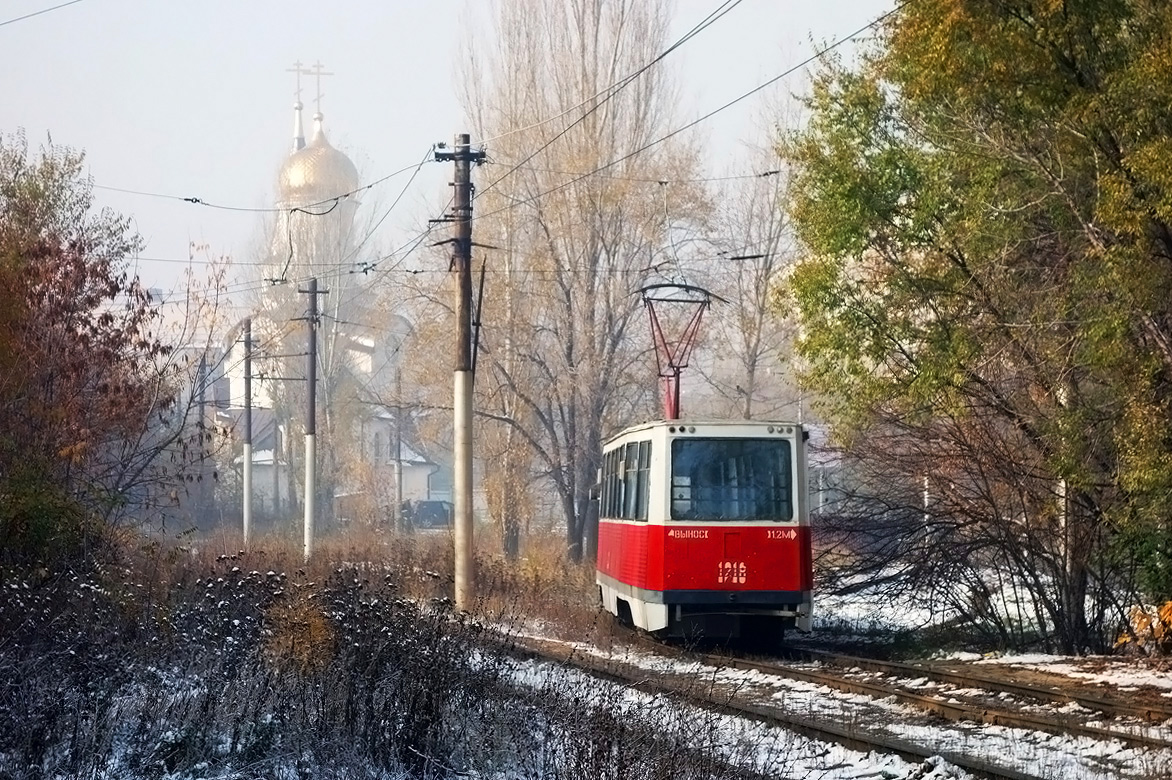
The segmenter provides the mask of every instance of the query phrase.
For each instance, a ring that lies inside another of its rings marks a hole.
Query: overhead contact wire
[[[487,192],[554,143],[612,99],[627,86],[686,42],[706,29],[740,4],[743,0],[727,0],[678,40],[658,55],[635,71],[599,93],[603,98],[538,148],[495,180],[475,193],[474,199]],[[580,106],[597,98],[597,95],[578,105]]]
[[[816,61],[845,42],[850,41],[881,23],[904,7],[913,0],[905,0],[892,9],[857,30],[841,38],[824,48],[816,52],[800,63],[789,68],[721,106],[655,140],[651,141],[626,155],[617,158],[571,180],[534,195],[516,201],[484,214],[476,215],[473,219],[484,219],[526,204],[570,186],[609,169],[699,124]]]

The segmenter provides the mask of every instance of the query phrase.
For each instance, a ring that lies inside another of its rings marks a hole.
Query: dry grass
[[[565,556],[563,539],[549,536],[531,536],[526,541],[524,553],[519,560],[510,562],[501,555],[479,550],[477,557],[477,584],[481,600],[480,609],[486,613],[540,620],[548,626],[565,629],[580,627],[593,618],[597,605],[597,590],[592,566],[570,563]]]
[[[295,539],[261,537],[245,552],[231,533],[166,546],[157,540],[129,539],[122,558],[91,571],[5,571],[0,596],[0,662],[14,683],[0,688],[0,777],[21,780],[43,777],[343,776],[357,779],[494,775],[503,767],[520,780],[668,777],[707,778],[732,777],[722,759],[697,754],[681,760],[681,749],[711,733],[711,724],[669,701],[658,702],[647,719],[608,714],[627,704],[622,691],[583,693],[580,680],[554,668],[542,682],[518,685],[510,659],[480,645],[477,625],[445,608],[451,588],[452,539],[444,534],[399,537],[358,528],[324,540],[308,565]],[[598,628],[591,569],[565,564],[557,539],[535,541],[515,564],[480,552],[480,613],[541,622],[582,639]]]
[[[264,621],[267,626],[264,642],[264,657],[272,664],[280,668],[291,667],[304,674],[316,673],[333,663],[336,653],[336,631],[310,590],[302,590],[288,600],[275,603],[264,612]]]
[[[341,566],[361,568],[393,577],[402,596],[422,602],[434,601],[449,602],[453,595],[454,541],[450,531],[434,531],[399,534],[360,523],[317,540],[311,562],[303,562],[301,540],[290,534],[270,534],[255,539],[247,552],[238,533],[222,532],[186,544],[192,567],[199,569],[227,559],[243,568],[297,572],[318,580]],[[566,556],[564,538],[556,534],[534,534],[525,538],[522,556],[514,561],[507,560],[484,534],[477,540],[475,565],[477,598],[471,612],[505,623],[520,621],[539,622],[545,629],[580,639],[597,635],[608,642],[609,623],[599,620],[597,589],[592,565],[571,563]]]

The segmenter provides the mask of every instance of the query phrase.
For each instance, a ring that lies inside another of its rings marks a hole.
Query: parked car
[[[454,505],[448,501],[430,500],[423,500],[410,503],[407,513],[415,529],[444,529],[451,528],[453,524],[454,512]]]

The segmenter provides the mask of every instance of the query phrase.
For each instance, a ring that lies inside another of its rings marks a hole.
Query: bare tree
[[[629,0],[501,0],[496,9],[496,49],[474,54],[482,78],[469,74],[466,106],[478,135],[487,139],[491,162],[476,201],[478,239],[502,248],[490,258],[494,272],[486,289],[478,409],[487,426],[502,425],[502,459],[485,464],[486,471],[502,469],[502,483],[517,485],[535,460],[544,484],[553,490],[565,521],[568,553],[573,560],[592,555],[597,526],[589,490],[595,482],[603,436],[650,409],[647,400],[655,386],[652,364],[640,362],[651,342],[636,330],[642,322],[638,298],[632,295],[648,272],[650,260],[665,242],[662,208],[655,188],[658,180],[695,178],[696,156],[690,142],[677,138],[639,150],[671,131],[675,93],[662,63],[627,81],[666,48],[666,3]],[[679,214],[698,220],[707,207],[701,192],[681,191]]]
[[[716,397],[709,404],[717,416],[804,418],[803,398],[792,372],[793,320],[777,307],[778,283],[797,258],[797,249],[785,206],[789,180],[788,169],[778,155],[772,142],[752,150],[749,161],[754,173],[725,183],[719,194],[719,212],[712,241],[717,258],[700,269],[707,286],[725,300],[712,309],[712,327],[702,349],[709,359],[697,361]]]

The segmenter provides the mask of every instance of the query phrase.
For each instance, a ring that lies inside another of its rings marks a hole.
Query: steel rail
[[[618,661],[581,653],[560,642],[535,638],[497,635],[492,641],[506,651],[521,658],[559,663],[645,693],[669,693],[713,711],[752,719],[815,739],[832,742],[854,750],[894,754],[915,762],[939,757],[976,776],[993,780],[1039,780],[1038,777],[951,750],[930,748],[902,739],[844,726],[826,719],[799,715],[776,708],[738,700],[736,695],[721,694],[711,686],[702,689],[696,685],[694,676],[665,674],[649,675],[647,671]],[[732,666],[733,659],[721,659],[722,666]],[[485,638],[490,639],[490,633],[485,631]]]
[[[682,657],[712,665],[751,670],[824,685],[843,692],[882,698],[895,697],[897,701],[920,708],[951,721],[970,721],[1032,730],[1059,735],[1079,735],[1098,740],[1116,740],[1152,749],[1172,749],[1172,741],[1139,733],[1086,725],[1071,718],[1056,718],[986,706],[968,705],[910,692],[899,686],[853,680],[767,661],[728,655],[685,651],[638,632],[630,632],[636,642],[650,642],[657,653]],[[951,684],[968,689],[981,689],[1061,704],[1073,703],[1112,717],[1127,716],[1160,724],[1172,719],[1172,709],[1148,703],[1136,704],[1080,692],[1072,692],[916,664],[857,657],[835,652],[797,647],[789,649],[806,658],[845,668],[852,667],[895,675],[905,674]]]
[[[1087,725],[1065,718],[1059,719],[1003,709],[961,703],[923,694],[913,693],[894,685],[846,679],[831,672],[802,669],[774,663],[710,654],[681,654],[680,657],[688,657],[714,666],[757,671],[764,674],[825,686],[846,693],[869,696],[877,699],[892,698],[901,703],[913,706],[953,722],[966,721],[1045,732],[1050,734],[1082,736],[1097,740],[1116,740],[1152,749],[1172,749],[1172,741],[1146,735]],[[963,687],[978,688],[981,685],[971,684]],[[954,679],[966,679],[959,675],[954,675]]]
[[[1149,703],[1139,704],[1095,695],[1088,692],[1069,691],[1026,684],[983,675],[941,668],[932,665],[887,661],[857,657],[832,652],[797,648],[798,652],[813,660],[841,667],[857,667],[869,671],[926,678],[967,688],[979,688],[1038,700],[1063,704],[1072,703],[1113,717],[1126,716],[1155,723],[1161,723],[1172,719],[1172,707],[1162,707]]]

